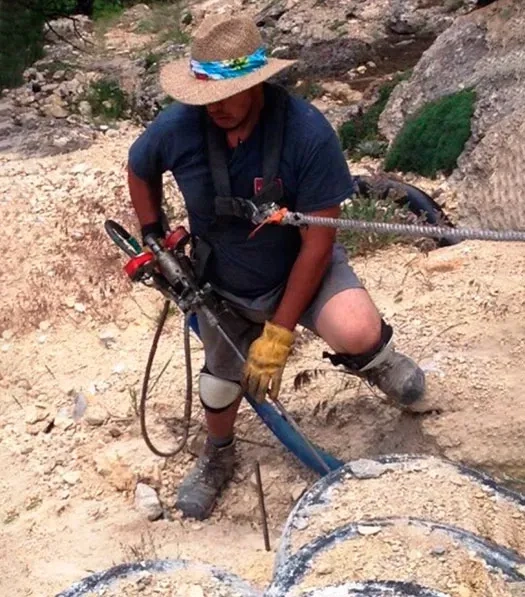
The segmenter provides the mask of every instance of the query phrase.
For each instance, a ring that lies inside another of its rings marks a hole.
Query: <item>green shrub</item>
[[[341,218],[373,222],[381,222],[402,223],[406,221],[409,214],[407,206],[401,207],[389,199],[382,199],[372,194],[368,197],[358,194],[354,195],[350,201],[342,206]],[[356,230],[338,230],[338,239],[346,248],[350,256],[364,255],[397,242],[407,242],[404,238],[394,234],[379,233]]]
[[[93,116],[108,121],[115,120],[123,117],[130,106],[128,96],[120,87],[118,81],[111,79],[102,79],[93,83],[90,87],[84,99],[88,101],[91,107]]]
[[[412,71],[406,71],[380,87],[378,99],[364,112],[345,122],[340,126],[338,131],[343,150],[348,150],[351,158],[359,159],[364,155],[358,148],[363,142],[374,141],[383,143],[387,140],[379,133],[378,124],[379,118],[386,106],[392,92],[397,84],[409,77]],[[369,146],[377,149],[377,145]]]
[[[1,0],[0,5],[0,88],[7,88],[19,86],[23,83],[23,71],[35,61],[43,57],[43,45],[44,41],[43,28],[45,17],[40,11],[36,11],[23,5],[16,3],[8,5],[8,0]]]
[[[122,0],[94,0],[93,5],[93,19],[106,19],[111,18],[118,15],[123,11],[124,7]]]
[[[397,170],[403,172],[413,172],[433,179],[440,170],[447,175],[453,171],[457,164],[457,160],[471,134],[471,119],[474,112],[476,95],[474,90],[464,90],[457,93],[445,96],[422,107],[413,117],[409,118],[393,143],[385,159],[384,167],[386,171]]]

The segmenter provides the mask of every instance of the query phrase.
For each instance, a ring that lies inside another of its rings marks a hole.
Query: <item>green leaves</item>
[[[404,172],[413,172],[429,178],[434,178],[440,170],[448,176],[457,165],[457,160],[471,134],[471,119],[474,113],[476,96],[475,91],[470,89],[445,96],[424,106],[407,121],[392,145],[386,157],[384,167],[386,171],[397,170]]]
[[[342,124],[339,128],[339,136],[343,150],[348,150],[351,158],[358,160],[364,155],[370,155],[369,151],[370,149],[375,158],[383,154],[384,145],[385,139],[380,135],[378,127],[379,117],[385,108],[390,96],[396,85],[410,76],[411,71],[407,71],[398,75],[388,82],[381,86],[378,98],[367,110]]]

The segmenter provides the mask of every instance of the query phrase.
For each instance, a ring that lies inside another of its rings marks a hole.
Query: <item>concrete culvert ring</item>
[[[377,519],[359,523],[351,523],[328,534],[320,536],[302,548],[276,571],[273,582],[266,595],[270,597],[285,595],[292,597],[303,597],[313,590],[335,588],[344,583],[364,582],[372,578],[376,581],[414,582],[440,594],[462,595],[460,588],[473,586],[484,590],[493,597],[509,597],[514,583],[523,583],[525,579],[525,557],[516,552],[499,546],[459,528],[430,521],[413,519]]]
[[[194,594],[201,594],[207,597],[262,597],[261,592],[253,588],[241,578],[213,566],[182,560],[151,560],[149,561],[121,564],[100,572],[95,573],[78,582],[54,597],[94,597],[100,595],[106,597],[123,597],[135,595],[139,589],[141,596],[164,594],[175,595],[186,595],[193,585],[203,590]]]
[[[517,552],[525,553],[525,497],[500,485],[491,477],[442,458],[422,456],[393,455],[371,460],[352,461],[316,482],[299,500],[290,514],[284,527],[274,569],[275,573],[304,546],[318,537],[355,521],[383,518],[418,518],[457,527]]]

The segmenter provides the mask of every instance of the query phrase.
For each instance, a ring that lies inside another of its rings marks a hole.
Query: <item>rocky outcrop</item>
[[[109,124],[97,118],[93,104],[88,96],[93,85],[101,80],[114,81],[125,97],[126,106],[119,117],[143,124],[150,122],[169,100],[159,87],[158,72],[162,64],[188,53],[187,39],[207,14],[221,12],[234,14],[240,11],[251,16],[259,25],[263,36],[274,56],[299,58],[297,66],[276,79],[302,93],[306,85],[306,96],[317,104],[335,126],[351,117],[362,105],[363,91],[386,75],[413,66],[438,33],[450,25],[458,12],[468,10],[468,3],[455,3],[453,10],[431,0],[376,0],[372,3],[361,0],[307,0],[301,3],[294,0],[255,0],[247,3],[242,0],[207,0],[190,5],[185,13],[174,7],[169,26],[178,28],[176,38],[169,38],[165,32],[143,33],[145,22],[149,28],[158,16],[153,8],[141,3],[124,12],[117,24],[102,36],[94,34],[94,24],[87,18],[61,19],[47,24],[45,56],[26,71],[24,86],[3,93],[3,114],[0,118],[0,149],[14,148],[30,153],[55,153],[83,147],[92,142],[93,130],[107,129]],[[103,98],[100,102],[110,109],[111,99]],[[311,85],[315,86],[315,93],[308,92]],[[53,125],[55,135],[48,135]]]
[[[318,0],[296,1],[276,0],[264,7],[254,18],[262,29],[265,40],[274,48],[274,55],[299,59],[300,63],[295,68],[295,76],[311,76],[314,71],[320,76],[333,75],[343,75],[352,68],[367,60],[380,61],[385,57],[386,41],[393,49],[398,44],[411,44],[417,39],[426,39],[429,45],[434,38],[452,24],[457,14],[469,10],[470,3],[460,2],[454,5],[426,0],[379,0],[372,2],[365,0]]]
[[[407,118],[428,102],[466,88],[475,88],[477,96],[476,108],[472,123],[472,134],[458,162],[458,167],[450,179],[458,188],[460,214],[463,220],[485,226],[498,225],[494,217],[501,212],[501,206],[488,199],[480,205],[480,194],[485,195],[489,187],[496,193],[495,172],[501,177],[504,155],[510,155],[509,134],[515,135],[522,125],[525,108],[525,80],[523,76],[525,60],[525,15],[519,0],[500,0],[476,12],[457,19],[453,25],[440,35],[434,44],[424,54],[416,66],[410,79],[397,86],[380,120],[380,130],[389,140],[393,140]]]

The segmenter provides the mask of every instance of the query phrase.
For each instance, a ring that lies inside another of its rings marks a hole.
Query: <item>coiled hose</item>
[[[158,324],[150,350],[144,376],[141,396],[139,408],[139,412],[141,431],[145,442],[148,447],[155,455],[166,458],[175,456],[183,449],[187,442],[191,420],[192,404],[192,372],[190,348],[190,323],[191,313],[185,314],[184,325],[184,351],[186,382],[185,402],[183,422],[183,437],[175,449],[171,451],[166,452],[156,448],[148,434],[146,420],[146,404],[148,397],[148,389],[151,371],[161,334],[169,312],[171,301],[166,300],[163,307]]]

